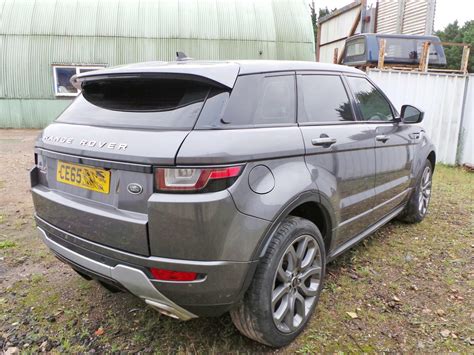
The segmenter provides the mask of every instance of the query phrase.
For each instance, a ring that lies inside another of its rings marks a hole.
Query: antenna
[[[176,53],[176,61],[181,61],[192,60],[193,58],[187,56],[184,52],[178,51]]]

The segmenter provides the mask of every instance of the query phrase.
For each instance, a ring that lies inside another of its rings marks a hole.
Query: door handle
[[[319,138],[315,138],[311,140],[312,145],[317,146],[321,146],[327,148],[336,143],[337,141],[337,139],[336,138],[326,137],[323,137]]]
[[[421,136],[422,132],[415,132],[413,133],[412,133],[409,135],[411,139],[415,139],[416,140],[421,138]]]
[[[376,137],[376,141],[379,141],[384,143],[388,141],[390,137],[386,135],[377,135]]]

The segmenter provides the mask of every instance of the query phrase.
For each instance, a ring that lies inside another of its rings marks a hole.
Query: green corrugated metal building
[[[43,127],[54,119],[71,101],[78,92],[68,84],[69,77],[77,72],[135,62],[158,60],[173,60],[177,50],[184,51],[188,56],[198,59],[271,59],[314,60],[314,39],[306,0],[0,0],[0,127],[29,128]]]

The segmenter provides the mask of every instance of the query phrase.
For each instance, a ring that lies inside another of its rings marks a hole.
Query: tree
[[[435,32],[442,42],[466,43],[471,45],[471,53],[468,66],[468,71],[472,73],[474,70],[474,20],[468,21],[461,27],[459,25],[457,20],[448,25],[443,30]],[[459,69],[461,64],[463,47],[453,46],[444,46],[444,49],[447,61],[447,67],[450,69]]]

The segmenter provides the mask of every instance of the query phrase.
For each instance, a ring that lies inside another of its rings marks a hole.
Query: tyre
[[[432,178],[433,168],[430,161],[426,160],[425,164],[417,180],[415,188],[405,208],[398,218],[403,221],[409,223],[420,223],[426,216],[431,196],[432,186]]]
[[[254,278],[241,303],[230,312],[234,324],[242,334],[254,340],[273,347],[279,347],[287,345],[301,333],[315,309],[323,284],[326,266],[326,256],[323,238],[316,225],[304,218],[289,216],[284,220],[272,239],[264,256],[257,267]]]

